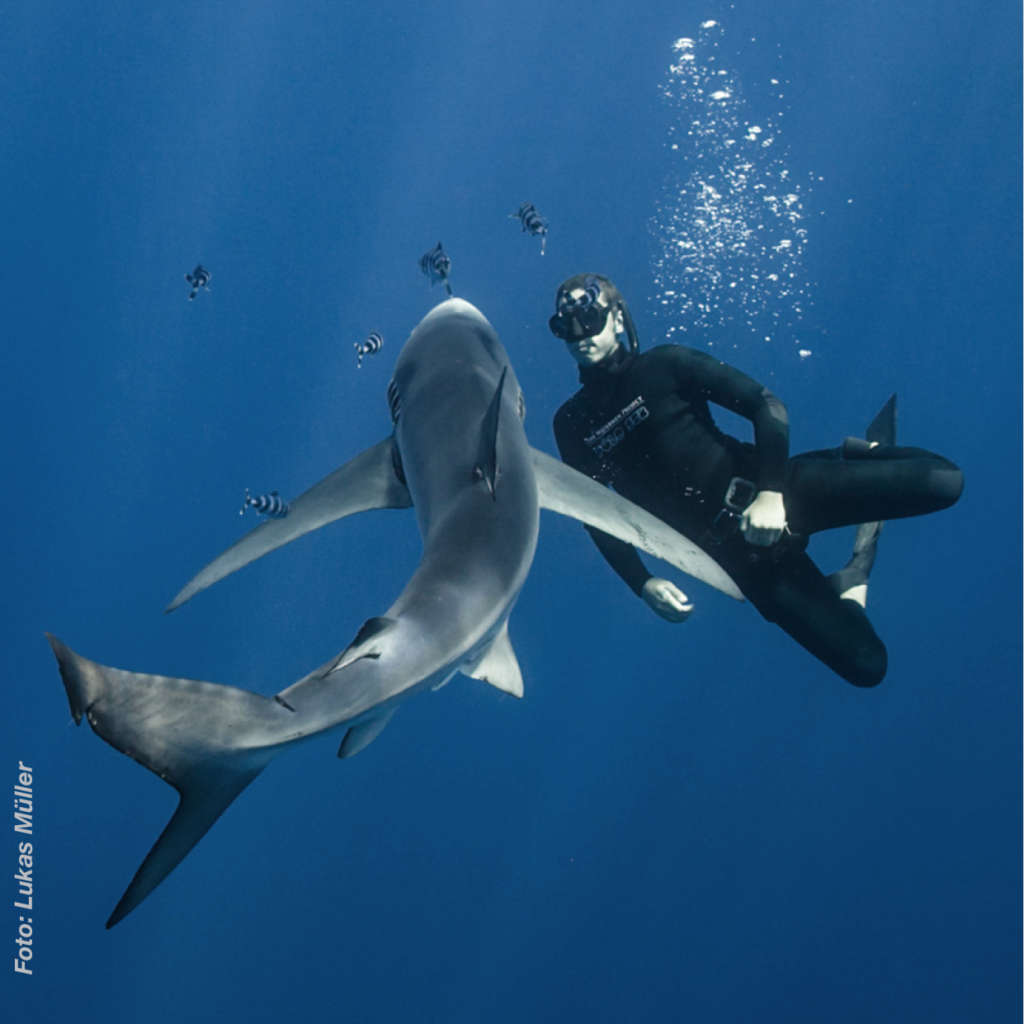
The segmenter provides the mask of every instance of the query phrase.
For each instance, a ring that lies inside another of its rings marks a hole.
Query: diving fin
[[[628,543],[671,564],[691,576],[738,600],[744,600],[738,587],[714,559],[693,542],[638,506],[590,478],[537,449],[531,449],[541,507],[572,517]]]
[[[397,475],[393,439],[387,438],[353,458],[291,502],[288,517],[263,522],[201,570],[177,595],[167,607],[166,612],[174,610],[196,594],[260,557],[306,534],[340,518],[371,509],[410,507],[412,503],[407,488]]]
[[[845,567],[828,577],[830,583],[840,596],[848,595],[861,604],[865,598],[867,584],[877,553],[877,545],[884,521],[873,521],[859,524],[856,531],[852,555]],[[865,439],[868,445],[891,446],[896,442],[897,408],[897,397],[894,392],[866,428]],[[870,448],[863,453],[864,457],[870,457]],[[858,591],[854,588],[865,588]]]
[[[868,442],[891,446],[895,444],[896,438],[897,414],[897,395],[893,393],[869,425],[865,433],[865,437]]]

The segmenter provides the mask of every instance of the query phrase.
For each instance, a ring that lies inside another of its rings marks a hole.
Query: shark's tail
[[[175,813],[146,857],[107,922],[108,929],[125,917],[173,870],[244,788],[258,775],[277,751],[268,738],[280,730],[281,718],[292,713],[272,700],[240,689],[203,682],[129,672],[100,665],[82,657],[48,634],[58,664],[76,725],[84,714],[93,730],[107,742],[160,776],[181,794]]]

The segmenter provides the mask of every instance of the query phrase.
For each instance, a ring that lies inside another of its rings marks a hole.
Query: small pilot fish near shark
[[[542,256],[545,252],[546,238],[548,231],[548,223],[540,214],[532,202],[523,202],[515,213],[509,215],[510,219],[519,219],[523,231],[532,236],[538,236],[541,240],[540,252]]]
[[[354,343],[357,356],[357,369],[361,368],[362,362],[365,356],[374,354],[378,352],[382,349],[384,341],[382,335],[375,331],[370,333],[365,341]]]
[[[420,264],[421,272],[428,277],[430,284],[443,283],[449,296],[453,295],[449,280],[449,276],[451,268],[451,259],[444,250],[440,240],[436,246],[421,257]]]
[[[205,268],[201,264],[197,264],[191,273],[185,273],[185,280],[191,285],[191,290],[188,296],[189,301],[194,300],[200,289],[209,290],[209,284],[212,277],[211,273]]]
[[[263,495],[252,496],[247,488],[243,502],[238,514],[242,516],[248,508],[252,508],[258,513],[265,515],[270,518],[281,519],[288,515],[290,506],[279,496],[279,492],[275,490]]]
[[[413,508],[424,543],[421,562],[389,609],[368,618],[347,647],[270,697],[234,686],[110,668],[80,656],[55,637],[49,635],[75,723],[85,718],[94,732],[178,790],[180,803],[107,921],[108,929],[132,911],[169,875],[235,799],[279,753],[324,733],[337,736],[339,758],[350,758],[374,742],[407,698],[441,688],[458,672],[521,698],[524,679],[509,637],[508,620],[529,573],[537,545],[541,507],[575,518],[675,565],[738,599],[739,591],[713,559],[668,526],[604,486],[530,446],[523,425],[524,405],[518,380],[495,330],[479,310],[461,299],[447,299],[420,321],[399,354],[392,379],[394,422],[382,440],[349,460],[293,501],[288,517],[267,519],[200,571],[172,600],[168,612],[248,563],[328,523],[368,510]],[[341,593],[339,613],[349,614],[351,593]]]
[[[589,275],[584,281],[583,294],[573,299],[568,293],[564,294],[559,304],[560,311],[579,310],[586,309],[594,305],[600,297],[601,291],[600,283],[594,275]]]

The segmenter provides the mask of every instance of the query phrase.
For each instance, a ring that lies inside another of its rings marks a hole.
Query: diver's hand
[[[670,581],[662,578],[652,577],[644,585],[641,592],[642,599],[661,617],[671,622],[680,622],[688,618],[694,607],[685,594]]]
[[[786,526],[786,517],[782,493],[774,491],[760,491],[742,515],[740,527],[748,543],[759,546],[770,546],[779,540]]]

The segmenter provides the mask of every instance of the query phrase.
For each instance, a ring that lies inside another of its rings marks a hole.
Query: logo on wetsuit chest
[[[584,442],[597,456],[607,454],[624,440],[627,435],[641,423],[648,418],[650,414],[642,396],[638,396],[610,420],[584,437]]]

